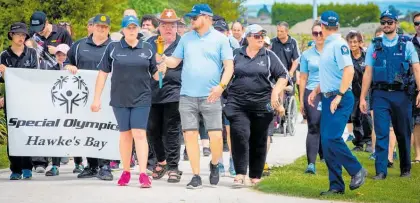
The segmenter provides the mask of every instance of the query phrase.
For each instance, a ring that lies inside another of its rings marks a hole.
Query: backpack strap
[[[372,42],[374,45],[375,51],[382,51],[383,47],[383,38],[381,37],[375,37],[372,41]]]

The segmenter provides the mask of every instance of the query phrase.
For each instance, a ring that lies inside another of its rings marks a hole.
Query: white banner
[[[91,112],[90,107],[93,100],[97,71],[79,70],[77,74],[73,75],[67,71],[42,70],[13,68],[8,68],[5,74],[7,117],[10,154],[14,156],[77,157],[94,157],[115,160],[119,160],[119,130],[112,109],[109,105],[110,97],[110,79],[109,77],[102,94],[102,109],[96,113]]]

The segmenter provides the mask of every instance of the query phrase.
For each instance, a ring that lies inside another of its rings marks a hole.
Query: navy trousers
[[[327,98],[323,95],[322,100],[321,123],[321,140],[324,156],[329,172],[330,189],[333,190],[345,191],[345,185],[342,176],[342,166],[346,169],[350,176],[354,176],[363,168],[357,159],[352,153],[342,138],[343,133],[349,117],[353,109],[354,101],[354,97],[352,91],[347,91],[342,98],[340,103],[334,114],[331,113],[330,106],[335,96]]]
[[[376,135],[376,144],[375,149],[376,157],[375,162],[376,174],[383,173],[387,174],[388,153],[389,143],[389,129],[391,120],[397,140],[400,158],[400,168],[402,172],[409,171],[411,168],[410,149],[410,145],[412,129],[411,125],[412,123],[412,102],[409,96],[404,91],[392,91],[374,90],[372,94],[372,105],[374,113],[374,127]]]

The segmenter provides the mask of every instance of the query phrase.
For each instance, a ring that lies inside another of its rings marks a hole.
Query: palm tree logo
[[[86,106],[88,99],[89,94],[89,90],[86,83],[81,76],[73,76],[69,82],[69,76],[60,76],[56,81],[51,89],[51,97],[53,105],[64,106],[66,107],[66,113],[71,115],[74,106],[79,106],[82,104]]]

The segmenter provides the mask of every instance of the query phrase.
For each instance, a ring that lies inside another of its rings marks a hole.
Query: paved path
[[[313,200],[281,196],[264,194],[260,192],[249,189],[231,189],[230,186],[234,179],[227,177],[223,177],[217,187],[210,187],[208,179],[209,172],[208,169],[209,158],[202,158],[201,166],[204,188],[201,190],[187,190],[185,187],[192,175],[189,162],[181,161],[179,168],[185,172],[180,184],[170,184],[166,182],[166,177],[158,181],[153,181],[153,188],[149,189],[140,189],[138,181],[138,172],[133,170],[132,178],[130,186],[126,187],[117,187],[116,182],[120,175],[120,171],[114,172],[114,181],[108,182],[101,181],[95,178],[85,180],[77,179],[75,174],[71,173],[73,164],[62,166],[60,170],[60,176],[56,177],[46,177],[42,174],[34,174],[33,180],[25,181],[9,181],[8,178],[10,174],[7,170],[0,173],[0,203],[93,203],[140,202],[171,203],[185,202],[188,203],[202,202],[217,203],[221,202],[226,203],[287,202],[293,203],[302,202],[327,202],[325,201]],[[306,125],[298,124],[296,136],[292,137],[285,137],[275,136],[267,161],[272,165],[287,164],[293,162],[296,158],[305,154]],[[228,154],[225,152],[225,164],[228,164]]]

